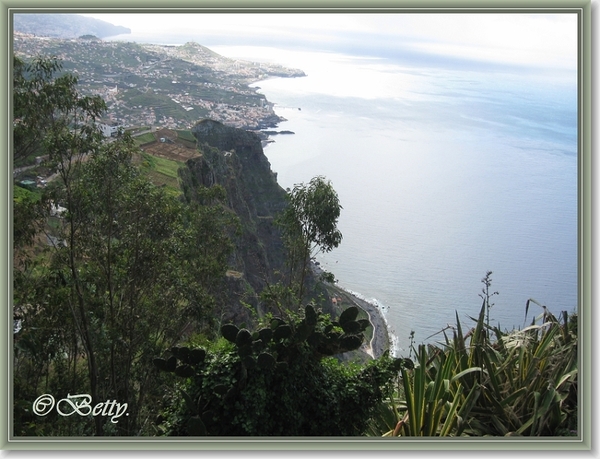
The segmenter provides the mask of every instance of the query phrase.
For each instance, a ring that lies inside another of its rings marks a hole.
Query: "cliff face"
[[[232,271],[229,276],[231,311],[226,311],[226,320],[243,321],[249,319],[247,308],[243,307],[243,302],[257,307],[256,294],[262,291],[268,283],[276,282],[275,271],[283,269],[285,258],[284,248],[278,231],[273,222],[273,218],[284,209],[286,202],[286,193],[277,183],[275,174],[271,171],[270,164],[263,151],[260,139],[256,134],[227,126],[213,120],[202,120],[192,130],[203,156],[188,160],[185,168],[180,173],[183,188],[220,185],[226,190],[228,205],[241,220],[242,234],[235,242],[236,247],[231,263]]]

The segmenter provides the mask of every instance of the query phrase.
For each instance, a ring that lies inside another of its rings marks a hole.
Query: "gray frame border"
[[[0,245],[7,275],[0,278],[0,292],[6,292],[1,301],[6,304],[6,314],[0,314],[0,322],[8,337],[0,342],[0,355],[5,375],[11,376],[12,324],[11,318],[12,284],[11,240],[12,218],[12,173],[10,120],[11,104],[12,32],[11,17],[14,12],[114,12],[187,12],[258,13],[279,12],[292,13],[375,12],[382,13],[405,12],[421,13],[434,12],[483,12],[487,13],[512,12],[572,12],[578,14],[579,31],[578,82],[578,236],[580,362],[580,436],[573,441],[566,437],[531,439],[468,438],[432,439],[403,438],[397,439],[352,437],[318,438],[312,437],[175,439],[122,437],[84,438],[13,438],[9,431],[11,425],[11,386],[9,377],[0,379],[0,442],[2,450],[209,450],[213,451],[270,450],[312,450],[329,451],[352,450],[410,451],[507,450],[537,451],[541,450],[592,451],[592,310],[592,121],[592,0],[411,0],[381,1],[351,0],[347,1],[291,0],[284,2],[277,0],[236,1],[232,0],[190,2],[179,0],[171,1],[168,7],[150,7],[143,1],[90,0],[85,7],[75,6],[73,0],[58,0],[53,7],[41,0],[0,0],[0,23],[3,27],[1,54],[3,87],[0,93],[0,106],[5,107],[0,116],[0,139],[6,139],[1,146],[6,153],[5,160],[0,162],[0,174],[7,179],[2,191],[7,198],[0,201],[2,215],[7,223],[1,227],[4,244]]]

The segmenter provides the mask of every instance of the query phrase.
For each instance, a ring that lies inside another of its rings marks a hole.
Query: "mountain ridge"
[[[99,38],[103,38],[118,35],[131,33],[131,29],[121,26],[114,25],[105,21],[74,14],[58,13],[16,13],[13,17],[13,31],[39,36],[43,36],[59,38],[77,38],[84,35],[93,35]]]

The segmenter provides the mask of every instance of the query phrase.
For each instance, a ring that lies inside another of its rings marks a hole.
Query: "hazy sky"
[[[187,36],[203,45],[239,45],[297,47],[385,56],[401,52],[424,56],[434,56],[461,61],[530,66],[574,70],[577,62],[577,18],[575,14],[528,14],[514,13],[502,14],[492,13],[480,14],[436,13],[336,14],[295,13],[291,14],[229,13],[225,14],[205,13],[134,13],[84,14],[132,29],[132,34],[183,37]]]

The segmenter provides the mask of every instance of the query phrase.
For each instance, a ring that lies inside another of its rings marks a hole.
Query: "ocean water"
[[[481,307],[482,278],[491,270],[492,287],[491,323],[509,330],[527,325],[540,311],[533,309],[525,319],[525,303],[530,297],[547,306],[554,313],[576,311],[578,303],[577,249],[578,183],[576,76],[572,74],[518,69],[462,69],[431,65],[424,67],[405,62],[327,53],[313,53],[261,48],[213,46],[214,50],[229,57],[272,61],[305,70],[307,78],[265,80],[254,84],[275,106],[276,113],[288,119],[278,127],[296,134],[275,136],[265,151],[282,187],[291,187],[321,174],[331,181],[344,208],[338,224],[344,239],[337,249],[317,259],[324,267],[334,273],[340,286],[379,305],[395,337],[395,354],[407,355],[411,330],[417,343],[444,339],[441,330],[451,333],[457,315],[464,329],[471,326]]]
[[[482,278],[492,270],[492,293],[491,324],[508,330],[526,325],[541,311],[532,306],[526,319],[525,304],[530,297],[547,306],[552,313],[573,312],[578,308],[578,198],[577,89],[575,72],[473,64],[441,59],[397,55],[392,58],[245,46],[220,46],[197,37],[161,38],[155,36],[123,36],[126,40],[171,44],[194,40],[227,57],[273,62],[304,70],[308,77],[289,79],[276,78],[253,83],[275,106],[276,113],[288,119],[278,127],[296,134],[276,136],[264,150],[281,185],[287,188],[321,174],[331,181],[344,208],[338,225],[344,236],[340,246],[328,254],[319,256],[317,260],[337,277],[340,286],[378,305],[395,339],[394,350],[397,355],[408,355],[412,331],[416,343],[443,340],[442,329],[451,334],[457,316],[466,330],[481,309]]]

